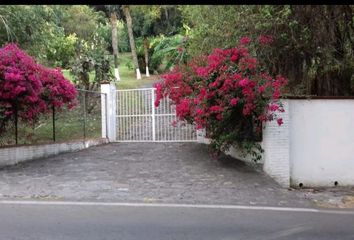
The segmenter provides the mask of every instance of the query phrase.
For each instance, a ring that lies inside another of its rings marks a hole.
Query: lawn
[[[55,111],[55,138],[57,142],[72,140],[78,140],[92,138],[101,138],[101,106],[100,95],[92,93],[87,93],[79,92],[78,101],[77,105],[72,110],[68,110],[65,108],[60,111]],[[24,122],[19,119],[18,124],[18,144],[24,145],[31,144],[47,143],[53,142],[53,117],[52,112],[39,117],[38,121],[34,124]],[[15,132],[15,123],[11,122],[4,133],[0,134],[0,146],[13,145],[16,143]],[[83,95],[85,95],[87,100],[85,104],[88,110],[84,111],[84,106]]]

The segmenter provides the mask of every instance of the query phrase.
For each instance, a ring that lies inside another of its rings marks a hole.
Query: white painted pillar
[[[262,146],[264,150],[263,156],[264,160],[263,170],[281,185],[284,187],[290,187],[290,121],[290,105],[289,100],[282,100],[283,105],[285,112],[278,114],[278,116],[283,118],[283,124],[279,127],[276,121],[267,122],[264,130],[263,131],[263,139]]]
[[[117,99],[116,94],[116,88],[115,83],[111,82],[112,83],[107,83],[101,84],[101,92],[106,94],[106,98],[107,100],[106,104],[103,104],[104,100],[101,101],[102,105],[101,104],[102,122],[102,137],[106,137],[107,136],[110,142],[112,142],[116,141],[116,111],[117,113],[116,104]]]
[[[138,80],[141,79],[141,75],[139,67],[138,69],[137,67],[136,72],[137,76],[136,74]]]
[[[153,141],[157,140],[156,139],[156,135],[155,122],[155,88],[152,88],[151,97],[152,95],[151,99],[152,115],[152,133]]]
[[[107,108],[108,110],[107,101],[108,97],[105,91],[104,90],[104,84],[101,84],[101,93],[105,93],[103,94],[101,94],[101,134],[102,138],[108,138],[107,125]]]
[[[114,69],[114,73],[116,81],[120,81],[121,80],[120,77],[119,70],[120,69],[116,68]]]
[[[197,142],[200,143],[208,144],[210,143],[210,139],[207,139],[206,136],[206,130],[204,129],[198,129],[197,131],[196,129],[197,138]]]

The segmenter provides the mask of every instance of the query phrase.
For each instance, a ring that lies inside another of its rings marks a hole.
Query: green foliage
[[[129,52],[130,50],[129,40],[126,25],[122,20],[118,20],[117,22],[118,42],[118,51],[121,52]],[[104,39],[107,44],[108,44],[107,49],[110,52],[112,52],[112,45],[111,38],[112,34],[111,29],[111,25],[107,20],[107,22],[99,24],[96,32],[100,37]]]
[[[29,54],[34,56],[42,63],[47,63],[46,61],[48,49],[48,42],[53,41],[57,35],[62,35],[61,33],[62,29],[54,23],[55,15],[53,9],[47,6],[34,6],[12,5],[5,6],[1,6],[0,10],[1,14],[6,20],[7,27],[3,28],[0,28],[0,42],[2,45],[10,41],[17,42],[21,48],[25,49]]]
[[[161,12],[160,18],[157,19],[153,25],[153,31],[155,35],[164,34],[162,35],[171,36],[180,33],[180,32],[182,28],[182,16],[180,10],[177,5],[161,5],[160,8],[160,14]]]
[[[168,71],[175,65],[185,63],[189,57],[188,46],[188,37],[177,34],[169,37],[162,35],[147,38],[149,43],[149,48],[148,52],[149,56],[149,69],[150,73],[156,72],[161,73]],[[140,71],[145,71],[144,49],[143,44],[143,38],[139,38],[136,40],[137,48],[137,54],[139,63]]]
[[[109,58],[107,57],[108,53],[106,49],[108,44],[96,33],[94,38],[89,42],[82,40],[78,41],[76,49],[76,59],[72,61],[71,66],[71,74],[75,77],[74,82],[85,89],[90,90],[97,90],[98,86],[101,81],[112,81],[114,78],[110,68],[111,63]],[[95,71],[95,78],[90,80],[90,72]]]
[[[134,6],[131,6],[131,11],[132,17],[134,20],[133,32],[136,37],[143,37],[148,36],[155,35],[153,28],[154,23],[160,18],[161,12],[161,6],[153,5],[138,5]]]
[[[118,46],[119,52],[129,52],[131,51],[130,47],[128,34],[127,27],[124,21],[120,20],[117,21],[118,42]],[[111,32],[110,35],[111,37]]]
[[[162,59],[162,60],[166,61],[166,65],[165,66],[164,71],[168,70],[176,64],[180,64],[185,63],[188,58],[188,51],[187,53],[188,45],[188,37],[185,37],[181,35],[173,35],[175,36],[167,37],[161,36],[158,40],[158,42],[154,48],[154,52],[152,56],[153,61],[158,61]]]
[[[75,54],[75,49],[76,43],[78,39],[75,34],[71,34],[67,36],[63,35],[65,34],[62,34],[54,36],[53,37],[47,44],[47,60],[51,66],[59,66],[65,68],[69,67],[68,66],[70,61],[74,58]]]
[[[147,44],[146,42],[144,45],[144,39],[148,40],[148,62],[150,72],[161,71],[160,67],[163,61],[167,61],[167,69],[176,63],[176,58],[178,58],[179,52],[175,51],[178,49],[163,49],[164,46],[160,46],[158,51],[162,50],[162,53],[156,53],[155,48],[163,39],[161,36],[172,36],[178,33],[181,26],[181,20],[178,8],[174,5],[139,5],[137,6],[131,6],[131,10],[134,21],[133,32],[134,30],[134,35],[138,37],[136,42],[137,48],[137,54],[140,71],[145,71],[146,64],[145,59],[146,58],[144,48]],[[168,45],[167,41],[161,44],[164,45]],[[173,41],[175,37],[171,37],[169,40]],[[173,51],[175,52],[175,56],[173,56]],[[178,43],[177,47],[182,44]]]
[[[195,5],[197,6],[179,6],[185,24],[191,27],[190,42],[190,51],[192,55],[210,53],[213,48],[226,48],[235,46],[241,36],[247,35],[253,37],[261,35],[271,35],[274,39],[271,50],[262,56],[266,62],[265,67],[272,73],[278,72],[289,76],[289,91],[298,94],[333,95],[347,95],[354,94],[351,84],[354,74],[353,60],[354,36],[354,8],[350,5],[333,6],[319,5],[308,5],[304,6],[296,5],[244,5],[226,6],[222,5],[206,6]]]
[[[175,5],[134,5],[129,8],[131,8],[131,12],[134,22],[133,30],[136,37],[149,37],[156,36],[161,34],[167,36],[171,36],[179,33],[182,27],[181,14],[179,8]]]
[[[64,28],[66,34],[71,34],[75,33],[78,38],[88,41],[94,36],[97,30],[100,23],[104,23],[105,21],[104,15],[99,13],[95,11],[91,8],[86,5],[72,5],[67,8],[62,19],[62,25]]]
[[[0,28],[0,45],[10,42],[17,42],[19,46],[37,59],[40,63],[54,67],[68,67],[75,57],[77,52],[81,52],[79,44],[85,41],[90,49],[93,46],[97,47],[100,41],[105,42],[104,38],[100,36],[102,28],[106,20],[102,14],[85,5],[62,6],[56,5],[6,5],[0,7],[0,18],[3,24]],[[106,43],[102,46],[107,47]]]
[[[111,38],[111,27],[108,21],[104,22],[106,23],[100,23],[98,24],[96,32],[98,36],[104,40],[105,42],[109,44],[109,48],[111,45],[110,46]]]
[[[179,7],[182,13],[183,18],[186,25],[191,27],[192,31],[191,32],[190,50],[192,55],[197,55],[211,52],[215,47],[224,48],[234,47],[236,44],[240,35],[239,28],[242,28],[242,20],[240,23],[239,12],[243,10],[244,6],[204,5],[188,5]]]

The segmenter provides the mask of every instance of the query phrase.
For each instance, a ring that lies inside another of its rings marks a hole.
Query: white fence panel
[[[167,97],[161,100],[159,107],[155,108],[154,104],[155,100],[155,88],[143,88],[139,89],[117,90],[117,142],[182,142],[197,141],[197,137],[195,127],[189,124],[185,124],[177,121],[175,107]],[[174,126],[173,122],[177,122]]]

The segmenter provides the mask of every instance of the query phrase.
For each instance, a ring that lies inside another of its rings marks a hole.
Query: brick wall
[[[263,131],[263,139],[262,146],[264,150],[263,161],[264,161],[263,170],[280,184],[285,187],[289,187],[290,183],[290,132],[289,128],[290,124],[290,105],[289,100],[282,100],[285,112],[278,115],[283,118],[283,124],[279,126],[276,121],[267,122],[264,130]]]

